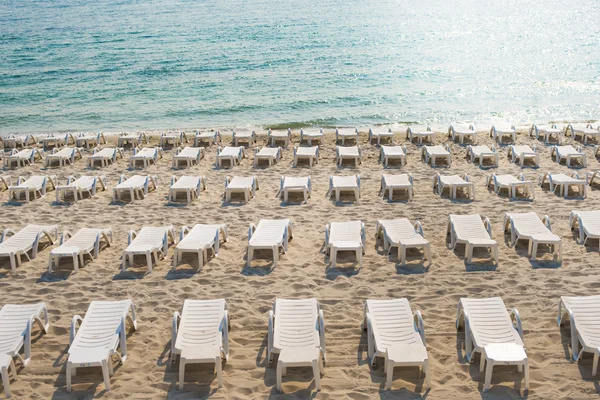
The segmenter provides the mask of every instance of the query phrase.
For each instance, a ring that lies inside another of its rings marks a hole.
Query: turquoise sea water
[[[448,0],[398,1],[378,0],[224,0],[58,0],[22,1],[0,0],[0,133],[46,132],[70,130],[122,130],[244,126],[359,125],[402,122],[507,121],[516,122],[583,121],[600,119],[600,3],[596,0]]]

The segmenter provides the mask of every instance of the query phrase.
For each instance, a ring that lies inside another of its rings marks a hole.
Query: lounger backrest
[[[459,301],[461,301],[464,313],[468,316],[469,326],[476,347],[481,348],[491,343],[514,343],[522,346],[523,343],[518,333],[514,327],[511,319],[502,299],[498,297],[481,299],[463,298]]]
[[[378,351],[382,352],[398,343],[407,344],[422,343],[421,337],[415,327],[413,313],[406,297],[401,299],[385,300],[367,300],[367,311],[370,318],[373,333]]]
[[[184,303],[178,332],[175,347],[180,350],[185,347],[198,346],[208,347],[213,346],[221,346],[222,336],[221,331],[226,323],[225,317],[226,303],[224,299],[206,300],[194,300],[186,299]]]
[[[600,348],[600,295],[594,295],[592,296],[569,297],[565,296],[561,297],[561,300],[572,317],[571,324],[575,326],[585,347]]]
[[[489,239],[490,236],[483,223],[480,216],[478,214],[468,215],[455,215],[451,214],[449,218],[453,226],[455,232],[458,237],[462,239]]]
[[[533,212],[527,213],[506,213],[511,219],[513,228],[518,232],[525,234],[536,234],[551,233],[546,226],[540,219],[537,214]]]
[[[381,220],[378,222],[382,225],[385,232],[393,241],[397,241],[393,239],[408,238],[413,237],[418,235],[412,223],[406,218],[398,218],[400,219],[388,220]]]
[[[331,224],[329,238],[329,244],[330,244],[336,241],[359,241],[364,243],[362,225],[361,221],[350,221],[348,222],[332,222]]]
[[[139,244],[143,244],[160,247],[168,240],[168,229],[165,227],[143,227],[139,232],[132,243]]]
[[[41,188],[44,184],[46,180],[46,176],[33,176],[29,178],[26,181],[19,185],[17,186],[32,188]]]
[[[307,299],[297,300],[277,299],[275,303],[274,343],[274,347],[280,349],[287,348],[310,347],[319,347],[320,345],[318,326],[318,304],[316,299]]]
[[[221,229],[221,225],[196,224],[192,229],[183,239],[179,241],[178,246],[181,245],[185,247],[186,244],[191,243],[199,244],[210,243],[214,241],[219,242],[219,230]]]
[[[131,304],[131,300],[124,300],[122,301],[92,301],[77,333],[69,348],[69,352],[77,348],[102,349],[109,351],[113,350],[116,346],[122,329],[124,329],[122,322],[125,322],[128,310]]]
[[[279,220],[260,220],[258,225],[251,237],[249,243],[252,244],[256,242],[270,242],[279,243],[287,234],[289,238],[289,229],[292,222],[288,219],[283,219]]]

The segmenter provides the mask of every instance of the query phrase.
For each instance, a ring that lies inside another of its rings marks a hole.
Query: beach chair
[[[600,295],[574,297],[566,296],[561,296],[558,306],[558,315],[557,322],[559,327],[563,326],[567,315],[570,321],[571,349],[571,357],[576,363],[581,357],[584,352],[593,353],[592,377],[596,376],[598,368],[598,362],[600,354]],[[581,351],[579,346],[581,343]]]
[[[321,142],[322,144],[323,140],[323,130],[321,129],[308,129],[310,130],[301,129],[300,132],[300,144],[304,141],[306,141],[309,146],[312,146],[312,141],[317,140]]]
[[[371,368],[375,365],[376,357],[384,358],[384,368],[386,375],[386,382],[385,389],[390,390],[392,386],[394,367],[402,367],[413,366],[422,367],[425,374],[425,389],[431,388],[431,378],[423,320],[420,311],[412,312],[409,302],[406,298],[388,300],[366,300],[364,310],[364,320],[363,329],[367,330],[368,352]]]
[[[480,372],[485,372],[484,392],[489,391],[494,365],[517,365],[519,372],[524,372],[524,387],[527,391],[529,387],[529,365],[523,342],[523,333],[521,319],[517,309],[513,308],[509,314],[502,299],[498,297],[477,299],[473,298],[461,298],[458,304],[456,324],[457,329],[464,325],[465,337],[465,347],[466,357],[469,362],[473,362],[475,353],[479,352],[481,356],[480,367]]]
[[[565,135],[566,137],[571,130],[571,135],[576,141],[578,136],[581,137],[581,141],[585,144],[587,144],[589,138],[599,143],[600,130],[594,129],[592,125],[588,123],[589,124],[568,124],[565,128]]]
[[[207,143],[209,146],[213,144],[218,145],[221,141],[221,136],[219,131],[215,131],[203,132],[197,131],[194,137],[194,147],[199,147],[203,143]]]
[[[123,148],[106,148],[102,149],[94,148],[92,155],[88,156],[88,164],[89,168],[94,168],[97,162],[99,162],[101,167],[106,167],[111,164],[116,163],[117,158],[123,158],[124,150]]]
[[[267,147],[263,147],[260,150],[255,148],[254,167],[256,168],[260,161],[264,161],[264,160],[268,161],[269,167],[276,163],[281,159],[282,155],[282,147],[273,148]]]
[[[361,150],[358,146],[344,147],[336,146],[336,164],[341,168],[343,164],[344,160],[354,160],[355,168],[362,163],[362,157]]]
[[[131,300],[122,300],[120,301],[92,301],[89,306],[84,318],[78,315],[73,316],[70,329],[70,340],[66,370],[66,386],[67,392],[71,392],[72,386],[72,377],[75,376],[78,368],[93,367],[101,367],[106,392],[110,391],[110,377],[113,373],[113,356],[117,356],[122,365],[126,362],[127,354],[127,320],[133,329],[137,331],[137,322],[134,304]]]
[[[314,376],[316,391],[320,390],[320,377],[326,357],[325,326],[323,313],[317,300],[313,299],[276,299],[273,309],[269,311],[267,362],[271,363],[274,354],[278,354],[277,371],[277,391],[282,392],[282,378],[287,374],[287,367],[312,367]]]
[[[574,210],[570,212],[569,225],[572,230],[578,231],[578,243],[585,246],[588,240],[593,240],[600,239],[600,210]],[[600,241],[599,243],[599,252],[600,250]]]
[[[142,162],[144,170],[151,164],[157,164],[158,160],[163,157],[163,149],[160,147],[148,147],[143,149],[135,148],[134,147],[133,154],[130,158],[129,163],[129,168],[136,168],[138,162]]]
[[[277,195],[279,199],[283,195],[283,201],[288,203],[289,197],[289,193],[292,192],[292,193],[299,192],[303,194],[305,204],[310,196],[311,198],[312,189],[311,178],[310,176],[302,177],[290,177],[288,176],[284,177],[282,176],[280,180],[280,187]]]
[[[516,129],[514,125],[492,125],[490,131],[490,137],[494,139],[498,144],[504,144],[504,139],[507,135],[509,137],[513,144],[516,143],[517,137],[517,133]]]
[[[480,214],[464,215],[460,215],[450,214],[448,222],[447,232],[450,237],[450,248],[455,251],[457,244],[464,244],[467,263],[471,263],[472,259],[473,249],[477,247],[487,248],[491,249],[491,255],[497,265],[498,261],[498,245],[496,241],[492,239],[491,226],[489,219],[482,220]]]
[[[380,145],[382,139],[387,139],[390,145],[394,145],[394,136],[393,132],[391,128],[382,126],[383,127],[375,127],[369,129],[369,135],[368,140],[370,144],[375,140],[377,140],[377,145]]]
[[[203,147],[186,147],[183,149],[177,147],[176,152],[173,158],[173,168],[180,168],[180,164],[184,162],[188,169],[194,165],[198,165],[203,157],[205,152]]]
[[[318,163],[319,157],[319,146],[312,146],[310,147],[296,147],[294,150],[294,158],[293,167],[297,167],[299,160],[308,160],[309,166],[311,169],[314,163]]]
[[[231,202],[231,197],[233,193],[243,193],[244,195],[245,202],[247,202],[256,195],[256,191],[259,190],[259,185],[258,180],[256,176],[245,177],[231,176],[226,176],[225,201],[227,202]]]
[[[554,157],[556,162],[560,163],[564,160],[566,160],[566,165],[571,168],[571,161],[575,160],[579,161],[585,168],[587,165],[587,158],[585,153],[581,147],[574,148],[573,146],[569,145],[563,146],[553,146],[551,153],[551,158]]]
[[[422,145],[424,140],[427,140],[431,145],[435,145],[436,141],[436,132],[432,131],[430,127],[427,126],[423,128],[413,127],[408,127],[406,133],[406,137],[409,142],[413,143],[416,138],[418,141],[419,145]]]
[[[462,188],[466,193],[468,199],[475,200],[474,187],[474,183],[470,182],[468,175],[464,173],[460,175],[441,175],[437,172],[433,178],[433,188],[434,192],[437,191],[438,195],[442,196],[444,190],[448,187],[449,193],[449,197],[453,199],[457,199],[457,191]]]
[[[426,145],[421,148],[421,157],[427,165],[428,163],[433,167],[437,165],[436,162],[439,159],[443,159],[446,163],[449,168],[452,163],[452,157],[450,147],[447,145],[443,146],[439,145],[428,146]]]
[[[406,161],[407,150],[405,146],[384,146],[386,145],[380,147],[380,161],[386,169],[388,168],[390,160],[400,160],[400,166],[405,165]]]
[[[278,142],[284,141],[284,148],[288,148],[291,141],[291,128],[286,131],[272,131],[270,128],[267,133],[268,141],[269,145],[276,147]]]
[[[448,136],[455,142],[457,138],[460,144],[464,144],[464,137],[470,137],[473,143],[477,143],[477,134],[472,124],[468,125],[463,124],[457,125],[454,124],[449,126],[448,132]]]
[[[38,195],[41,199],[47,192],[56,188],[57,184],[57,180],[56,176],[38,176],[32,176],[27,179],[21,176],[18,177],[17,182],[15,186],[9,186],[9,201],[15,200],[19,201],[23,193],[27,202],[31,201],[31,194],[34,201]]]
[[[139,231],[130,230],[128,234],[128,246],[123,253],[122,258],[122,270],[124,271],[127,267],[128,262],[132,267],[135,255],[145,255],[148,268],[148,272],[152,272],[153,262],[152,255],[157,264],[159,260],[159,254],[163,258],[167,257],[169,245],[175,244],[175,232],[173,226],[163,226],[161,227],[144,227]]]
[[[551,223],[550,219],[546,214],[541,221],[536,213],[532,212],[526,213],[505,213],[504,218],[504,232],[509,231],[511,235],[511,246],[515,246],[518,240],[528,240],[528,251],[531,261],[535,261],[537,252],[538,244],[544,244],[551,245],[557,254],[560,263],[562,260],[562,242],[559,236],[552,233],[551,228]]]
[[[566,198],[569,192],[569,188],[576,188],[578,194],[584,198],[587,198],[587,190],[588,186],[585,179],[580,179],[578,174],[574,171],[569,175],[561,173],[553,173],[547,172],[542,175],[538,175],[538,185],[543,188],[547,182],[551,193],[555,193],[558,188],[558,194]]]
[[[366,250],[366,232],[364,224],[360,221],[352,221],[348,222],[333,222],[326,225],[325,232],[326,254],[330,256],[330,263],[332,268],[336,268],[337,251],[354,251],[356,254],[356,258],[359,265],[359,269],[362,268],[362,257]]]
[[[118,143],[117,147],[123,148],[127,145],[131,145],[132,148],[137,148],[140,144],[148,143],[148,139],[145,133],[143,132],[137,134],[133,133],[129,134],[121,134],[118,138]]]
[[[413,196],[413,179],[411,173],[407,174],[393,175],[384,174],[382,175],[380,191],[380,196],[385,196],[385,192],[388,191],[388,200],[391,201],[393,200],[393,194],[394,190],[398,191],[399,190],[406,191],[408,195],[409,201],[411,201]]]
[[[96,147],[102,144],[106,144],[107,142],[105,137],[103,133],[100,132],[96,134],[81,134],[75,137],[75,147],[82,148],[84,147],[88,149],[91,147]]]
[[[288,219],[271,220],[261,219],[258,225],[250,224],[248,233],[247,266],[250,267],[253,256],[255,250],[272,250],[273,254],[273,268],[277,267],[279,256],[279,249],[282,249],[284,254],[287,252],[288,242],[293,239],[292,221]]]
[[[178,179],[173,176],[171,182],[168,198],[169,202],[176,202],[178,192],[179,193],[186,193],[187,204],[191,203],[195,199],[199,197],[202,191],[206,190],[206,181],[204,177],[196,176],[183,176]]]
[[[494,167],[498,167],[499,159],[499,153],[493,145],[490,149],[487,145],[469,145],[467,148],[466,155],[468,159],[470,159],[471,163],[479,162],[479,166],[483,168],[486,159],[492,159],[492,164],[487,166]]]
[[[238,132],[234,130],[233,132],[232,130],[232,138],[233,146],[238,146],[240,141],[246,141],[249,147],[255,144],[256,144],[256,135],[255,131],[247,132],[249,131],[242,131]]]
[[[44,151],[47,151],[52,148],[59,148],[68,145],[73,144],[71,145],[76,145],[74,136],[70,133],[66,133],[64,136],[60,136],[52,134],[47,135],[46,137],[41,140],[41,143]]]
[[[353,175],[351,176],[330,176],[329,181],[329,189],[326,195],[327,198],[330,198],[331,194],[335,191],[335,196],[336,202],[340,202],[340,193],[346,191],[346,192],[350,191],[354,193],[355,201],[358,201],[360,198],[360,175]]]
[[[193,253],[198,255],[199,268],[202,268],[205,262],[208,261],[208,250],[212,249],[215,257],[218,256],[220,244],[220,237],[224,242],[228,242],[228,234],[227,225],[223,224],[214,224],[210,225],[204,224],[198,224],[190,228],[184,225],[181,229],[180,239],[174,250],[173,263],[172,269],[175,270],[184,253]]]
[[[6,175],[2,176],[1,174],[0,176],[0,190],[9,190],[10,187],[12,183],[12,179],[10,176]]]
[[[168,145],[172,145],[172,147],[176,147],[189,143],[186,135],[182,130],[177,133],[173,132],[168,133],[161,133],[159,140],[159,147],[164,148]]]
[[[34,323],[38,325],[39,329],[44,333],[47,333],[50,325],[47,310],[44,302],[30,304],[6,304],[0,310],[0,332],[2,333],[0,337],[0,371],[6,399],[11,397],[10,382],[9,374],[11,369],[14,377],[18,374],[14,362],[14,358],[18,359],[24,368],[28,365],[31,359],[32,332]],[[21,349],[23,349],[23,355],[21,355]]]
[[[4,166],[7,168],[13,168],[13,164],[16,164],[16,167],[24,167],[28,165],[30,166],[34,164],[38,160],[42,160],[44,157],[44,151],[39,149],[24,149],[20,151],[12,150],[12,152],[4,156]]]
[[[83,148],[70,148],[66,147],[57,151],[57,148],[53,149],[51,153],[46,154],[45,163],[45,167],[50,167],[55,161],[58,167],[62,167],[68,164],[73,165],[77,159],[82,159],[82,152]]]
[[[24,148],[30,145],[35,145],[37,141],[33,135],[19,136],[10,135],[1,138],[3,145],[4,143],[4,148],[15,149],[20,148]]]
[[[244,147],[235,147],[227,146],[222,149],[219,145],[217,153],[216,162],[218,168],[221,168],[223,161],[228,161],[231,167],[233,167],[240,164],[242,159],[245,158],[245,152]]]
[[[534,200],[534,181],[526,180],[522,173],[515,177],[509,174],[501,175],[492,174],[487,176],[486,181],[486,187],[488,188],[493,187],[494,193],[499,194],[502,189],[506,189],[507,193],[510,198],[517,198],[518,189],[521,189],[526,196]]]
[[[0,257],[7,257],[10,259],[11,271],[15,275],[17,266],[21,266],[21,259],[24,254],[28,260],[35,259],[42,241],[46,238],[53,245],[58,238],[58,229],[57,225],[49,225],[45,226],[39,225],[28,225],[16,233],[10,229],[5,229],[0,238]],[[31,257],[29,254],[31,251]]]
[[[345,145],[345,141],[349,139],[354,141],[354,142],[357,146],[358,142],[358,128],[354,127],[356,128],[336,128],[336,143],[341,140],[343,146]]]
[[[533,136],[538,140],[542,139],[546,144],[550,143],[550,140],[554,137],[557,143],[561,144],[563,140],[563,130],[557,127],[557,125],[555,124],[543,126],[538,126],[533,124],[529,131],[529,137]]]
[[[76,179],[72,176],[69,176],[66,185],[58,185],[56,188],[56,202],[59,203],[61,192],[63,195],[63,199],[66,200],[67,194],[71,193],[75,203],[79,199],[84,199],[84,193],[88,194],[90,198],[94,196],[98,190],[106,191],[106,176],[82,176]]]
[[[527,145],[510,145],[508,149],[508,156],[511,160],[511,162],[516,163],[522,167],[524,167],[527,160],[533,160],[534,166],[539,168],[540,161],[539,154],[537,150],[535,145],[533,149]]]
[[[376,239],[383,238],[383,250],[390,254],[393,247],[396,247],[398,252],[398,259],[404,267],[406,261],[406,248],[422,248],[425,257],[430,265],[432,261],[431,251],[429,242],[425,239],[421,223],[417,220],[413,225],[406,217],[392,220],[377,220],[376,225]]]
[[[130,196],[130,201],[134,203],[136,194],[140,200],[145,198],[151,189],[156,191],[157,185],[157,176],[148,176],[134,175],[128,178],[126,175],[121,175],[119,179],[118,185],[113,188],[113,201],[122,201],[122,194],[127,192]]]
[[[52,249],[49,256],[48,272],[52,274],[53,268],[58,268],[60,259],[65,257],[72,258],[73,262],[74,272],[78,272],[80,265],[84,267],[84,256],[89,256],[92,260],[98,258],[102,243],[104,247],[110,247],[113,239],[113,231],[109,228],[104,229],[82,228],[73,235],[68,231],[64,231],[61,236],[59,247]]]
[[[197,300],[185,299],[181,315],[176,311],[173,316],[171,346],[171,363],[175,362],[178,354],[180,358],[179,367],[179,390],[183,390],[185,373],[186,364],[214,363],[219,388],[223,387],[222,374],[222,362],[228,360],[229,352],[229,336],[230,324],[227,303],[224,299],[206,300]]]

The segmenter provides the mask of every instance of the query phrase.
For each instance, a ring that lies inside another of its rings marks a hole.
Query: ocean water
[[[272,0],[0,0],[0,134],[89,130],[121,131],[143,129],[261,126],[294,127],[303,125],[346,126],[411,122],[442,124],[453,122],[509,121],[513,122],[584,121],[600,119],[600,3],[596,0],[298,0],[292,1]]]

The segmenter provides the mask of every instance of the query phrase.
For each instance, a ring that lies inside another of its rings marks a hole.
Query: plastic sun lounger
[[[129,144],[134,148],[144,143],[148,143],[148,139],[145,133],[143,132],[139,134],[123,134],[118,137],[118,147],[123,147],[128,144]]]
[[[26,202],[30,202],[32,193],[34,201],[37,197],[38,194],[41,199],[48,191],[55,189],[57,184],[57,180],[56,176],[32,176],[26,180],[24,177],[19,176],[15,186],[9,186],[9,200],[19,200],[23,193],[25,196]]]
[[[73,259],[74,272],[78,271],[80,265],[84,266],[84,256],[86,255],[93,259],[98,259],[102,241],[105,247],[110,247],[113,237],[113,231],[109,228],[104,229],[86,228],[82,228],[73,235],[65,230],[61,236],[59,247],[51,250],[49,257],[48,271],[52,273],[53,268],[58,268],[60,258],[68,257]]]
[[[467,263],[471,263],[472,259],[473,249],[476,247],[491,248],[492,257],[497,265],[498,261],[498,245],[496,241],[492,239],[491,230],[491,225],[487,217],[483,222],[479,214],[465,215],[458,215],[450,214],[449,216],[447,232],[450,236],[450,245],[452,250],[455,250],[457,244],[465,244],[465,254],[467,258]]]
[[[310,130],[301,129],[300,132],[300,143],[302,143],[305,139],[309,146],[312,146],[312,141],[317,140],[321,142],[322,144],[324,135],[322,129],[312,130],[308,129]]]
[[[38,160],[42,160],[44,157],[44,151],[37,149],[24,149],[20,151],[13,150],[9,155],[4,155],[4,166],[7,168],[12,168],[14,163],[17,167],[24,167],[28,165],[32,165]]]
[[[430,127],[426,126],[425,128],[414,127],[414,130],[412,127],[408,127],[406,133],[406,137],[411,144],[416,139],[418,139],[419,145],[423,145],[423,140],[427,140],[430,144],[435,145],[436,141],[436,132],[432,131]]]
[[[46,154],[45,163],[45,167],[50,167],[56,161],[58,167],[62,167],[68,164],[73,165],[76,160],[82,158],[82,152],[83,148],[63,148],[60,150],[54,149],[50,154]]]
[[[511,162],[516,163],[522,167],[524,167],[526,160],[533,160],[535,166],[538,167],[540,163],[539,154],[536,150],[537,150],[535,145],[533,149],[527,145],[510,145],[508,149],[508,157],[511,158]]]
[[[0,239],[0,257],[7,257],[10,259],[11,271],[15,275],[17,266],[21,266],[21,259],[24,254],[28,260],[36,258],[41,243],[44,238],[48,240],[53,245],[58,238],[58,229],[57,225],[28,225],[16,233],[9,229],[4,230]],[[28,254],[31,250],[31,256]]]
[[[583,126],[575,124],[569,124],[565,129],[565,136],[571,131],[571,136],[576,140],[579,135],[584,144],[587,144],[588,139],[592,139],[598,143],[600,136],[600,130],[596,129],[593,129],[593,127],[590,123]]]
[[[220,236],[224,242],[228,242],[228,233],[226,224],[215,224],[211,225],[201,224],[197,224],[191,229],[185,225],[181,230],[180,240],[174,249],[173,264],[172,270],[175,270],[180,260],[183,253],[194,253],[198,255],[199,264],[199,268],[202,268],[204,264],[208,259],[208,250],[212,249],[215,257],[218,256],[220,244]]]
[[[389,160],[400,160],[400,166],[406,165],[406,158],[407,150],[405,146],[381,146],[380,153],[380,160],[386,169],[389,165]]]
[[[562,173],[555,174],[547,172],[543,175],[539,175],[538,180],[539,186],[543,188],[547,180],[549,186],[549,190],[553,193],[556,193],[556,189],[559,188],[559,196],[568,197],[568,192],[570,187],[575,187],[578,189],[578,193],[585,198],[587,197],[587,190],[588,186],[585,179],[579,179],[579,175],[575,172],[572,172],[570,176]]]
[[[494,139],[498,144],[504,143],[504,137],[507,136],[511,139],[512,143],[516,143],[517,134],[516,129],[514,125],[506,125],[500,126],[492,125],[490,131],[490,137]]]
[[[94,148],[92,155],[88,156],[88,166],[93,169],[95,165],[98,161],[102,167],[106,167],[110,164],[116,163],[117,158],[123,158],[123,154],[124,150],[121,148],[106,148],[99,150]]]
[[[413,224],[406,218],[401,218],[392,220],[378,220],[376,223],[376,241],[379,237],[383,237],[383,248],[389,255],[392,248],[396,246],[398,253],[398,259],[404,266],[406,262],[406,248],[422,248],[426,259],[431,265],[432,259],[430,245],[428,241],[424,238],[423,230],[419,220]]]
[[[325,232],[326,254],[330,255],[330,263],[332,268],[336,268],[337,251],[355,251],[357,261],[359,265],[359,269],[362,268],[362,257],[366,250],[366,232],[364,224],[360,221],[351,221],[349,222],[334,222],[326,225]]]
[[[190,169],[193,165],[198,165],[205,154],[204,148],[200,147],[186,147],[183,149],[177,147],[176,153],[173,158],[173,168],[180,168],[180,164],[183,163]]]
[[[336,163],[338,167],[342,167],[344,160],[354,160],[355,168],[362,163],[362,156],[360,148],[357,146],[346,147],[336,146]]]
[[[279,354],[277,365],[277,390],[282,392],[282,377],[287,375],[287,367],[312,367],[315,381],[316,391],[320,390],[320,375],[323,369],[323,363],[326,359],[325,325],[323,313],[317,300],[313,299],[276,299],[273,310],[269,311],[267,361],[271,362],[274,354]]]
[[[178,354],[180,358],[179,367],[179,390],[183,390],[185,371],[186,364],[214,363],[219,387],[223,387],[222,376],[222,360],[228,361],[229,352],[229,340],[228,333],[230,329],[230,325],[227,302],[223,299],[207,300],[195,300],[185,299],[182,314],[176,311],[173,316],[171,346],[171,363],[175,362]]]
[[[340,202],[340,193],[346,191],[352,191],[355,197],[355,201],[358,201],[360,198],[360,190],[361,184],[360,179],[360,175],[354,175],[350,176],[330,176],[329,183],[329,189],[326,195],[328,199],[334,191],[335,195],[336,202]]]
[[[8,135],[10,136],[0,138],[3,143],[5,148],[10,148],[15,149],[19,147],[23,148],[29,145],[33,145],[37,142],[33,135],[26,135],[25,137],[12,135]]]
[[[232,130],[232,138],[233,146],[238,146],[240,141],[245,141],[249,144],[247,145],[250,146],[256,143],[256,135],[255,131],[247,132],[249,131],[242,131],[238,132],[234,130],[233,132]]]
[[[282,156],[282,147],[272,148],[266,147],[262,147],[260,150],[258,149],[255,150],[254,164],[255,169],[258,166],[259,162],[264,160],[268,161],[269,166],[272,166],[280,160]]]
[[[388,139],[390,144],[393,145],[394,143],[394,135],[392,129],[388,127],[378,127],[374,128],[369,128],[369,135],[368,140],[371,144],[373,140],[377,140],[377,145],[380,145],[382,139]]]
[[[299,160],[304,160],[304,159],[308,160],[309,166],[311,169],[314,163],[318,163],[319,159],[319,146],[312,146],[310,147],[296,147],[294,150],[294,162],[292,166],[297,167]]]
[[[547,126],[538,126],[534,124],[530,129],[529,136],[535,136],[536,139],[540,140],[541,137],[545,143],[549,143],[550,140],[553,136],[559,144],[562,142],[563,136],[563,130],[559,128],[554,124]]]
[[[3,176],[0,175],[0,190],[9,190],[9,189],[12,184],[12,179],[11,177],[7,175]]]
[[[529,387],[529,365],[523,342],[523,331],[520,316],[516,308],[513,308],[510,316],[502,299],[498,297],[481,299],[467,298],[461,298],[457,307],[457,313],[456,328],[459,329],[464,323],[465,335],[465,345],[466,357],[469,362],[473,361],[475,352],[481,353],[480,372],[485,371],[484,391],[489,390],[494,365],[517,365],[520,373],[524,368],[524,387],[527,391]],[[511,320],[511,315],[515,317],[515,323]]]
[[[59,203],[61,192],[65,201],[68,193],[71,193],[75,203],[78,199],[84,199],[84,193],[88,194],[90,198],[96,195],[97,190],[106,191],[106,176],[82,176],[76,180],[72,175],[68,179],[67,184],[62,186],[60,185],[56,187],[56,202]]]
[[[176,177],[172,177],[168,198],[169,202],[176,202],[177,194],[182,192],[186,194],[187,205],[195,199],[199,197],[202,191],[206,190],[206,181],[204,177],[196,176],[183,176],[178,179]]]
[[[127,261],[132,266],[134,256],[141,254],[146,255],[147,260],[148,272],[152,272],[152,254],[157,264],[159,259],[159,253],[165,259],[167,256],[169,245],[175,243],[175,232],[173,226],[164,226],[162,227],[144,227],[137,233],[132,229],[128,234],[128,246],[123,253],[122,259],[122,270],[127,269]]]
[[[434,145],[432,146],[423,146],[421,151],[422,157],[426,164],[430,164],[432,167],[436,165],[436,159],[444,159],[448,167],[450,167],[452,163],[452,158],[451,151],[449,146]]]
[[[97,146],[101,144],[106,144],[107,142],[105,137],[103,133],[99,133],[95,134],[81,134],[75,138],[75,147],[85,147],[89,149],[92,146]]]
[[[133,330],[137,330],[137,322],[134,304],[131,300],[122,300],[120,301],[95,301],[91,302],[84,318],[78,315],[73,317],[70,329],[70,341],[66,371],[66,380],[67,392],[71,392],[71,386],[72,376],[75,376],[78,368],[101,366],[106,391],[110,391],[110,377],[113,373],[113,363],[112,358],[115,354],[122,364],[127,360],[127,340],[126,324],[128,320]],[[78,330],[77,323],[81,323]]]
[[[199,147],[203,143],[207,142],[209,146],[213,144],[218,145],[221,141],[221,136],[219,131],[201,132],[197,131],[194,137],[194,147]]]
[[[156,147],[152,148],[148,147],[149,148],[141,148],[143,149],[134,148],[133,154],[130,158],[129,163],[129,168],[135,168],[138,162],[142,162],[145,169],[152,163],[156,165],[159,159],[163,157],[163,149],[160,147]]]
[[[551,222],[549,216],[544,216],[542,220],[533,212],[527,213],[505,213],[504,220],[504,231],[510,231],[511,237],[511,246],[515,246],[518,240],[528,240],[528,254],[533,262],[536,258],[537,249],[539,244],[545,244],[552,245],[554,250],[557,254],[560,263],[562,260],[562,242],[559,236],[552,233],[551,228]]]
[[[230,164],[230,168],[240,164],[242,159],[245,158],[245,151],[243,147],[235,147],[227,146],[223,148],[218,147],[217,155],[216,159],[217,167],[221,169],[223,161],[228,161]]]
[[[171,144],[174,148],[188,142],[186,134],[182,130],[177,133],[173,132],[169,133],[161,133],[159,140],[159,147],[163,148],[167,145]]]
[[[259,185],[258,180],[256,176],[244,177],[233,176],[235,177],[226,176],[225,201],[227,202],[231,202],[231,197],[233,193],[243,193],[245,202],[247,202],[256,195],[256,191],[259,190]]]
[[[17,373],[13,358],[18,358],[22,365],[26,367],[31,359],[31,348],[33,324],[36,323],[41,331],[47,333],[50,326],[46,307],[44,302],[32,304],[6,304],[0,310],[0,330],[2,334],[0,338],[0,365],[2,382],[6,398],[11,398],[9,373],[11,368],[15,377]],[[19,354],[23,347],[23,355]]]
[[[354,127],[356,128],[336,128],[336,143],[341,140],[343,146],[345,145],[345,141],[349,139],[354,141],[355,144],[358,144],[358,134],[359,136],[358,128]]]
[[[600,295],[593,295],[591,296],[581,296],[575,297],[561,296],[558,307],[558,315],[557,322],[559,327],[563,325],[567,315],[570,321],[571,339],[571,354],[572,358],[576,363],[585,351],[593,354],[592,376],[596,376],[598,368],[598,362],[600,354]],[[581,350],[578,348],[581,343]]]
[[[280,187],[277,195],[279,199],[282,195],[284,203],[289,201],[289,192],[298,192],[303,193],[304,202],[306,203],[309,197],[311,197],[312,189],[311,178],[310,176],[302,177],[291,177],[287,176],[285,177],[281,177],[280,182]]]
[[[488,176],[486,180],[486,187],[493,187],[494,193],[499,194],[502,189],[506,189],[509,197],[512,198],[517,198],[517,194],[520,187],[524,194],[534,200],[534,181],[525,180],[524,174],[520,173],[517,178],[510,174],[500,175],[493,174]]]
[[[499,159],[499,155],[495,147],[493,145],[490,149],[487,145],[468,145],[466,153],[468,158],[470,159],[471,163],[475,163],[478,160],[480,167],[484,167],[484,161],[487,159],[492,159],[491,167],[498,167]]]
[[[137,194],[139,199],[144,199],[151,189],[156,191],[157,185],[157,176],[148,176],[134,175],[128,178],[124,175],[121,175],[117,186],[113,187],[113,201],[122,201],[122,195],[124,192],[130,194],[130,201],[134,202]]]
[[[574,210],[570,212],[569,224],[572,230],[576,230],[579,232],[578,243],[584,245],[590,240],[600,239],[600,210],[588,210],[584,211],[580,210]]]
[[[376,357],[383,357],[387,377],[385,388],[389,390],[392,385],[394,367],[416,366],[422,367],[426,377],[425,385],[428,390],[431,386],[431,378],[423,321],[420,311],[412,312],[409,302],[406,298],[389,300],[369,300],[365,302],[363,327],[367,331],[368,347],[368,353],[371,367],[375,365]]]
[[[587,157],[585,153],[581,147],[574,148],[573,146],[569,145],[563,146],[553,146],[551,153],[551,157],[554,157],[556,162],[559,163],[565,160],[568,167],[571,167],[571,160],[578,160],[585,168],[587,165]]]
[[[384,174],[383,173],[381,181],[380,195],[385,196],[385,192],[388,191],[388,200],[391,201],[393,200],[393,194],[394,190],[402,190],[407,192],[408,194],[409,201],[411,201],[413,196],[413,179],[411,174],[392,175]]]
[[[433,178],[433,190],[437,191],[438,195],[442,196],[444,189],[448,188],[449,192],[449,197],[453,199],[457,199],[457,189],[462,188],[466,191],[467,197],[471,200],[475,200],[474,187],[474,183],[470,182],[468,175],[464,173],[460,175],[441,175],[437,172]]]
[[[258,226],[251,224],[249,228],[248,235],[247,266],[251,266],[254,250],[264,249],[273,251],[273,267],[276,267],[279,259],[279,249],[282,248],[284,255],[287,251],[288,243],[293,238],[292,223],[291,219],[267,220],[260,219]]]
[[[63,146],[71,144],[75,146],[75,139],[72,133],[68,133],[63,136],[56,136],[52,134],[48,135],[40,141],[44,150],[45,151],[52,147],[55,148],[59,148]]]
[[[272,131],[270,128],[267,133],[268,141],[269,145],[275,147],[278,141],[284,141],[284,148],[288,148],[291,141],[291,128],[286,131]]]
[[[465,137],[471,137],[473,143],[476,143],[477,139],[477,134],[472,124],[468,125],[450,125],[448,131],[448,136],[451,137],[452,141],[456,141],[457,137],[459,139],[459,143],[462,144]]]

